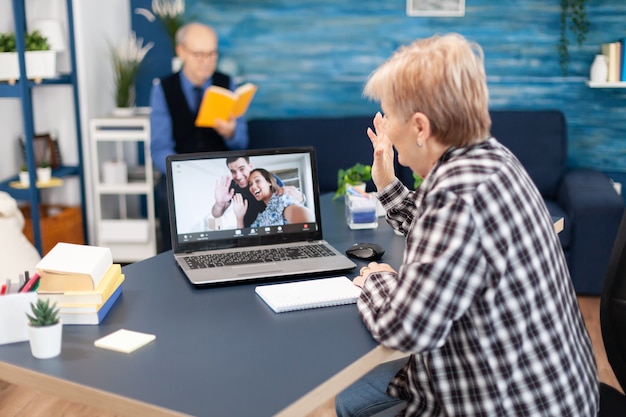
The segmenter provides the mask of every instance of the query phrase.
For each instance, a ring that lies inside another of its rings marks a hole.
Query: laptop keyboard
[[[197,269],[245,264],[282,261],[298,259],[326,257],[336,255],[329,248],[322,244],[315,245],[295,246],[291,247],[263,249],[224,253],[196,255],[188,256],[183,258],[191,269]]]

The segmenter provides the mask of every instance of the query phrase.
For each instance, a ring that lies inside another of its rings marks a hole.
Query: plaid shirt
[[[407,235],[403,262],[397,273],[382,272],[369,275],[357,305],[362,318],[375,339],[385,346],[412,353],[408,363],[391,382],[388,389],[390,395],[409,400],[405,416],[595,416],[598,408],[598,383],[593,350],[579,309],[562,250],[552,224],[552,220],[537,189],[520,163],[510,151],[492,138],[476,146],[449,149],[433,168],[417,191],[411,193],[397,180],[377,194],[387,211],[387,222]]]

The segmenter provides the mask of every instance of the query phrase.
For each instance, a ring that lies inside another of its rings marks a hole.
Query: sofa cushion
[[[525,110],[521,111],[490,111],[492,122],[491,135],[513,152],[523,165],[538,188],[542,196],[547,199],[556,200],[556,193],[563,174],[566,170],[567,156],[567,131],[565,119],[562,112],[555,110],[542,110],[534,111]],[[534,133],[539,131],[539,137]]]

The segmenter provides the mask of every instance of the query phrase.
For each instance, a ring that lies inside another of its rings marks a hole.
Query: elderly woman
[[[374,370],[336,397],[337,416],[368,416],[386,410],[409,416],[595,416],[598,408],[598,384],[593,351],[578,305],[558,239],[540,194],[516,157],[489,134],[488,95],[481,48],[456,33],[417,41],[400,49],[372,74],[365,87],[365,95],[381,103],[384,116],[378,113],[368,134],[374,148],[373,179],[390,224],[407,236],[402,266],[397,271],[387,264],[370,263],[353,282],[364,288],[356,307],[374,338],[383,345],[411,354],[408,360],[389,363]],[[399,162],[425,179],[416,191],[408,191],[393,174],[393,148],[397,149]]]

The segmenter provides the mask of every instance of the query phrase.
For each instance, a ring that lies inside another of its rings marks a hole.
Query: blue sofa
[[[624,209],[623,200],[615,191],[609,178],[601,172],[590,169],[567,169],[567,127],[563,113],[555,110],[519,111],[491,111],[493,135],[516,155],[527,170],[541,193],[551,214],[564,218],[564,229],[559,236],[570,271],[577,294],[600,295],[612,248]],[[335,118],[294,118],[249,120],[250,148],[261,148],[310,145],[316,148],[318,172],[321,192],[335,192],[337,185],[337,172],[339,168],[347,168],[357,162],[372,163],[372,148],[365,129],[372,124],[372,115]],[[396,161],[396,174],[405,185],[412,187],[413,177],[409,169],[399,166]],[[367,189],[374,189],[371,183]]]

